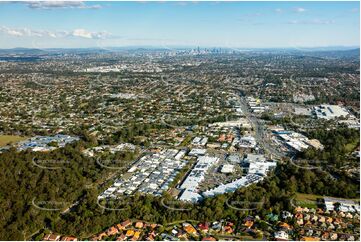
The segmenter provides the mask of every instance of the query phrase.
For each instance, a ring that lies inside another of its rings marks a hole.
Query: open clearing
[[[11,143],[14,143],[27,139],[27,137],[18,136],[12,135],[0,135],[0,147],[5,146]]]

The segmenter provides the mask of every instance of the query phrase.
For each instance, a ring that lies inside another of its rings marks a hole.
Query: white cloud
[[[74,31],[73,29],[72,35],[76,37],[91,38],[92,38],[92,36],[91,32],[89,32],[83,29],[75,29]]]
[[[22,36],[25,34],[21,31],[9,29],[3,28],[5,29],[0,29],[9,35],[16,36]]]
[[[294,9],[295,12],[302,13],[308,10],[305,10],[307,9],[300,7],[298,7]]]
[[[4,33],[8,35],[20,37],[28,36],[35,37],[41,37],[45,35],[46,33],[43,31],[36,31],[25,28],[18,29],[5,27],[3,26],[4,27],[0,27],[0,32]]]
[[[71,8],[84,9],[97,9],[101,8],[101,6],[97,4],[98,5],[87,5],[82,1],[28,1],[24,2],[19,2],[25,4],[30,8],[35,9],[67,9]]]
[[[276,8],[278,9],[273,10],[278,13],[282,13],[284,11],[280,8]]]
[[[104,39],[110,36],[110,33],[104,31],[102,32],[91,32],[84,29],[76,29],[72,31],[71,35],[75,37],[79,37],[91,39]]]
[[[11,28],[3,26],[1,27],[0,25],[0,33],[3,33],[11,36],[20,37],[43,37],[58,38],[75,37],[79,38],[96,39],[105,39],[113,36],[108,32],[104,31],[100,32],[91,32],[84,29],[77,29],[70,31],[56,31],[38,30],[34,30],[26,28]]]
[[[287,23],[290,24],[308,24],[313,25],[311,24],[318,25],[327,25],[337,23],[333,20],[326,20],[315,19],[311,20],[292,20]]]

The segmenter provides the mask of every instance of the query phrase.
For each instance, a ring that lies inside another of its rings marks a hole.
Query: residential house
[[[355,237],[352,235],[351,235],[346,239],[349,241],[355,241]]]
[[[123,230],[129,226],[133,224],[132,223],[131,220],[125,220],[127,221],[123,221],[120,225],[121,225],[121,230]]]
[[[46,234],[43,239],[45,241],[59,241],[60,239],[60,235],[52,234]]]
[[[312,223],[309,219],[304,225],[305,227],[309,227],[312,226]]]
[[[299,240],[304,241],[320,241],[320,238],[314,237],[303,237]]]
[[[205,237],[201,240],[204,241],[216,241],[216,239],[215,238],[211,236],[206,236],[208,237]]]
[[[136,231],[134,234],[133,238],[131,239],[134,241],[139,239],[140,237],[141,232],[140,231]]]
[[[187,223],[183,223],[183,229],[189,234],[193,235],[197,235],[197,231],[196,230],[191,224]]]
[[[333,218],[331,217],[327,217],[326,219],[326,223],[332,223],[333,222]]]
[[[330,224],[327,229],[330,230],[330,231],[335,229],[335,226],[332,224]]]
[[[311,215],[310,221],[314,222],[318,221],[318,216],[316,215]]]
[[[143,222],[139,221],[137,223],[136,221],[135,227],[139,229],[143,228]]]
[[[305,234],[307,236],[312,236],[314,232],[312,229],[310,229],[306,231]]]
[[[152,235],[147,235],[149,236],[145,239],[148,241],[154,241],[155,239],[156,238]]]
[[[118,233],[118,229],[114,226],[110,227],[106,232],[107,236],[111,236],[117,234]]]
[[[303,208],[298,206],[299,207],[296,207],[294,211],[297,213],[301,213],[303,210]]]
[[[125,234],[120,234],[122,235],[118,236],[116,240],[119,241],[125,241],[127,237]]]
[[[158,225],[154,223],[153,223],[149,225],[151,226],[150,227],[153,229],[155,229]]]
[[[223,230],[225,233],[232,234],[234,230],[233,229],[231,226],[227,225],[223,227]]]
[[[246,228],[251,228],[253,226],[254,222],[251,220],[247,220],[244,224],[244,226],[248,227]]]
[[[291,228],[291,227],[288,223],[282,222],[281,221],[278,225],[279,228],[285,230],[290,230]]]
[[[302,218],[298,219],[297,219],[296,223],[301,226],[305,223],[304,222]]]
[[[177,238],[185,240],[189,240],[188,239],[187,233],[186,233],[183,231],[178,231],[178,233],[176,235]]]
[[[204,233],[207,233],[209,230],[209,223],[205,222],[207,223],[202,223],[198,224],[198,230],[199,230]]]
[[[325,223],[326,222],[326,218],[323,216],[321,216],[318,221],[321,223]]]
[[[338,236],[338,234],[336,233],[330,233],[330,240],[337,240]]]
[[[64,238],[63,236],[61,240],[64,241],[77,241],[77,238],[72,236],[65,236]]]
[[[213,222],[212,225],[212,230],[216,231],[220,231],[222,228],[222,224],[219,222]]]
[[[280,230],[282,231],[278,231],[274,233],[274,238],[279,241],[285,241],[289,240],[289,236],[288,233],[284,232],[286,231]]]
[[[281,215],[282,219],[286,220],[286,219],[290,218],[290,219],[293,217],[292,213],[291,213],[288,211],[282,211]]]
[[[324,232],[321,237],[322,240],[329,240],[329,236],[330,236],[329,232]]]
[[[132,237],[134,234],[135,233],[134,230],[130,229],[131,230],[127,230],[126,235],[128,237]]]

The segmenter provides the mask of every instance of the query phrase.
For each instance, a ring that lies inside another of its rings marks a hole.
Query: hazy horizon
[[[0,2],[0,49],[19,48],[96,48],[140,46],[154,46],[166,48],[177,46],[199,46],[203,48],[217,47],[226,48],[316,48],[340,46],[359,46],[360,23],[359,19],[359,2],[93,2],[73,1],[71,2]]]

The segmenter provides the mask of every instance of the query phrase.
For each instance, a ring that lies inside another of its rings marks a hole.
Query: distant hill
[[[12,49],[0,49],[0,55],[39,55],[44,54],[47,52],[45,51],[40,49],[30,48],[14,48]]]
[[[13,56],[22,57],[39,57],[47,55],[51,55],[53,56],[65,54],[73,54],[84,55],[98,53],[116,52],[129,51],[144,52],[161,51],[167,51],[167,49],[162,47],[143,46],[136,46],[132,47],[109,47],[105,49],[101,48],[51,48],[47,49],[25,48],[0,49],[0,57],[15,57]],[[240,49],[240,53],[243,52],[263,54],[287,54],[325,58],[360,59],[360,48],[344,47],[320,47],[318,48],[303,48],[299,49],[293,48],[246,48]],[[182,50],[190,49],[192,48],[184,48]]]
[[[308,56],[312,56],[326,58],[333,58],[352,59],[359,59],[360,57],[360,48],[355,48],[357,49],[339,50],[331,50],[317,51],[303,52],[301,53]]]

